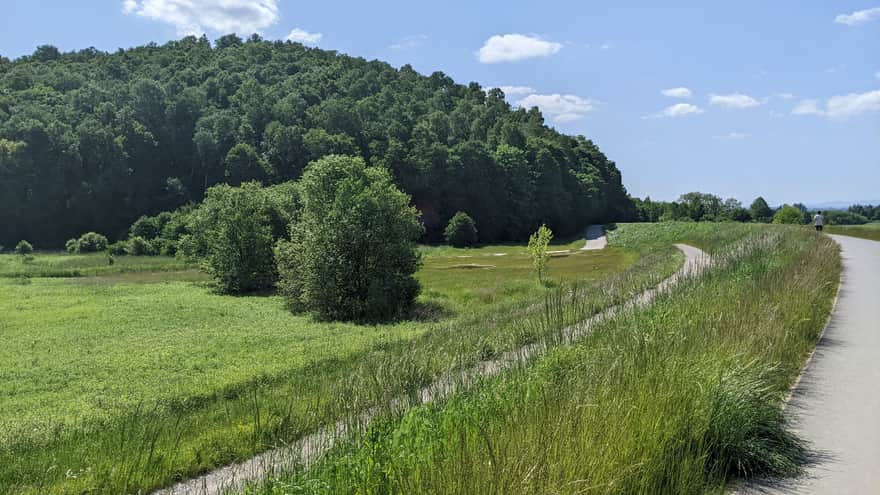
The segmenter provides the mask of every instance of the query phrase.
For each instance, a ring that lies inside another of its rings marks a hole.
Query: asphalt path
[[[795,431],[810,444],[814,458],[803,477],[770,485],[754,486],[746,492],[794,494],[880,494],[880,242],[851,237],[831,235],[841,248],[843,270],[839,295],[832,316],[811,360],[794,390],[786,411],[792,420]]]

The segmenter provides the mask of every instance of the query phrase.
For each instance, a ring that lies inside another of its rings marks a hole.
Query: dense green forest
[[[153,44],[108,54],[91,48],[65,54],[51,46],[40,46],[33,54],[13,61],[0,57],[0,244],[10,245],[28,238],[38,249],[57,248],[67,239],[92,230],[118,240],[137,218],[201,200],[209,187],[219,183],[239,184],[250,179],[272,184],[299,178],[309,163],[331,153],[361,156],[367,164],[387,168],[421,213],[427,240],[440,240],[449,219],[459,210],[468,213],[477,225],[480,243],[524,239],[543,221],[561,235],[572,234],[589,222],[619,220],[634,214],[616,166],[588,138],[563,135],[545,125],[539,109],[512,109],[499,89],[486,91],[477,84],[460,85],[439,71],[424,77],[407,65],[401,68],[292,43],[226,35],[212,44],[207,38],[189,37],[160,46]]]

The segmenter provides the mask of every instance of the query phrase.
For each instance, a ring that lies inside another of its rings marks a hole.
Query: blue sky
[[[27,0],[7,0],[0,21],[0,54],[12,58],[31,53],[38,44],[53,44],[65,51],[93,46],[105,50],[169,40],[188,33],[205,32],[212,38],[233,30],[243,35],[258,30],[267,39],[296,39],[316,46],[400,65],[408,63],[424,74],[440,69],[459,82],[514,88],[507,97],[514,104],[541,106],[549,123],[563,132],[584,135],[594,140],[621,168],[627,188],[633,195],[674,200],[680,193],[697,190],[748,201],[761,194],[771,203],[880,199],[880,0],[836,1],[639,2],[533,1],[486,2],[450,0],[443,2],[389,1],[357,2],[274,0]]]

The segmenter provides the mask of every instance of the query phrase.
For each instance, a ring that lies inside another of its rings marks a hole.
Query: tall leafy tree
[[[759,196],[750,204],[750,211],[753,219],[756,221],[765,223],[770,221],[773,216],[773,211],[764,199],[765,198]]]
[[[387,170],[375,167],[367,167],[361,158],[332,155],[311,164],[301,180],[302,209],[299,219],[291,224],[291,241],[280,241],[277,250],[278,266],[281,277],[280,287],[294,310],[310,311],[322,319],[367,321],[377,321],[406,316],[412,308],[420,286],[413,276],[421,263],[415,243],[423,231],[417,212],[410,204],[410,198],[394,185]]]

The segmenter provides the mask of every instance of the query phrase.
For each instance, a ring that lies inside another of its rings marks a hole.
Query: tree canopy
[[[91,48],[63,54],[52,46],[41,46],[30,56],[0,63],[0,243],[12,244],[25,237],[42,246],[63,246],[64,240],[92,230],[118,240],[137,218],[201,201],[210,187],[224,182],[235,185],[254,180],[275,184],[299,178],[308,163],[334,153],[361,157],[367,165],[386,169],[422,214],[428,240],[440,240],[448,220],[458,211],[467,211],[479,227],[481,241],[523,240],[543,222],[563,236],[576,232],[588,222],[621,220],[632,208],[616,166],[586,137],[562,135],[546,125],[539,109],[511,108],[500,89],[485,90],[475,83],[461,86],[440,71],[423,77],[406,64],[401,68],[288,42],[265,41],[256,35],[244,41],[230,34],[212,44],[203,36],[106,53]]]
[[[294,310],[311,311],[321,319],[376,321],[408,316],[421,287],[413,276],[421,263],[415,242],[424,231],[417,212],[410,204],[409,197],[394,185],[387,170],[379,167],[367,167],[361,158],[332,155],[310,164],[300,184],[302,205],[299,221],[290,225],[290,242],[280,241],[276,251],[281,278],[280,287]]]

